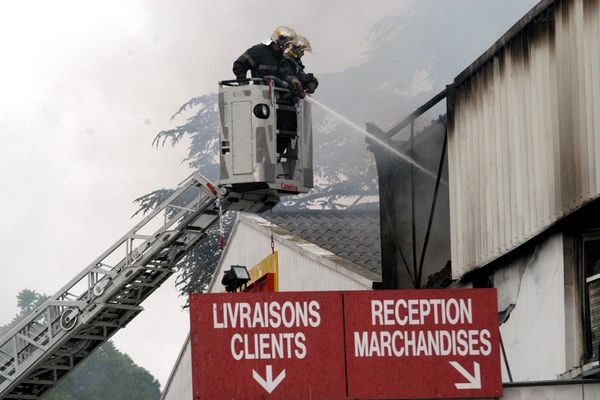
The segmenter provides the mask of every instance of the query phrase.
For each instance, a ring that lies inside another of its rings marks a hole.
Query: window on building
[[[600,336],[600,232],[582,237],[581,245],[581,250],[582,276],[584,280],[582,287],[585,288],[583,295],[584,309],[583,317],[584,325],[584,349],[586,362],[597,361],[599,356]]]

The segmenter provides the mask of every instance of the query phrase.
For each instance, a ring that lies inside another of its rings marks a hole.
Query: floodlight
[[[224,285],[227,292],[234,292],[250,280],[250,277],[247,268],[244,266],[236,265],[232,265],[229,271],[225,271],[225,272],[221,282]]]

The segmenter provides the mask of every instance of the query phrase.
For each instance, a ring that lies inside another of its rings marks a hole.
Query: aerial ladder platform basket
[[[279,194],[289,194],[294,195],[308,192],[313,186],[313,142],[310,104],[299,98],[289,91],[266,83],[261,79],[222,81],[219,86],[219,109],[221,121],[220,146],[220,186],[239,193],[269,191]]]

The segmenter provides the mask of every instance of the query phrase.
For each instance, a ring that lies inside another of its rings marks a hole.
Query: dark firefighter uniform
[[[300,82],[301,88],[306,90],[309,94],[314,92],[318,85],[318,79],[311,73],[304,73],[304,66],[301,61],[287,55],[284,55],[279,68],[284,81],[293,86],[295,86],[294,81],[296,79]]]
[[[268,45],[262,44],[255,45],[242,54],[233,64],[233,72],[238,80],[246,78],[246,72],[250,69],[252,78],[261,78],[267,76],[274,76],[278,78],[283,79],[282,75],[279,68],[282,58],[282,53],[278,45],[272,42]]]

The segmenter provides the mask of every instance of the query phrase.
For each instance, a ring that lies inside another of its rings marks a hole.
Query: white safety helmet
[[[292,29],[288,27],[283,26],[276,27],[271,36],[271,40],[277,44],[282,48],[289,42],[296,39],[296,32]]]
[[[312,48],[310,43],[306,37],[304,36],[298,35],[295,42],[297,46],[301,48],[305,52],[312,52]]]
[[[285,53],[297,60],[301,59],[305,51],[311,52],[312,50],[310,43],[306,37],[302,36],[298,36],[286,45]]]

